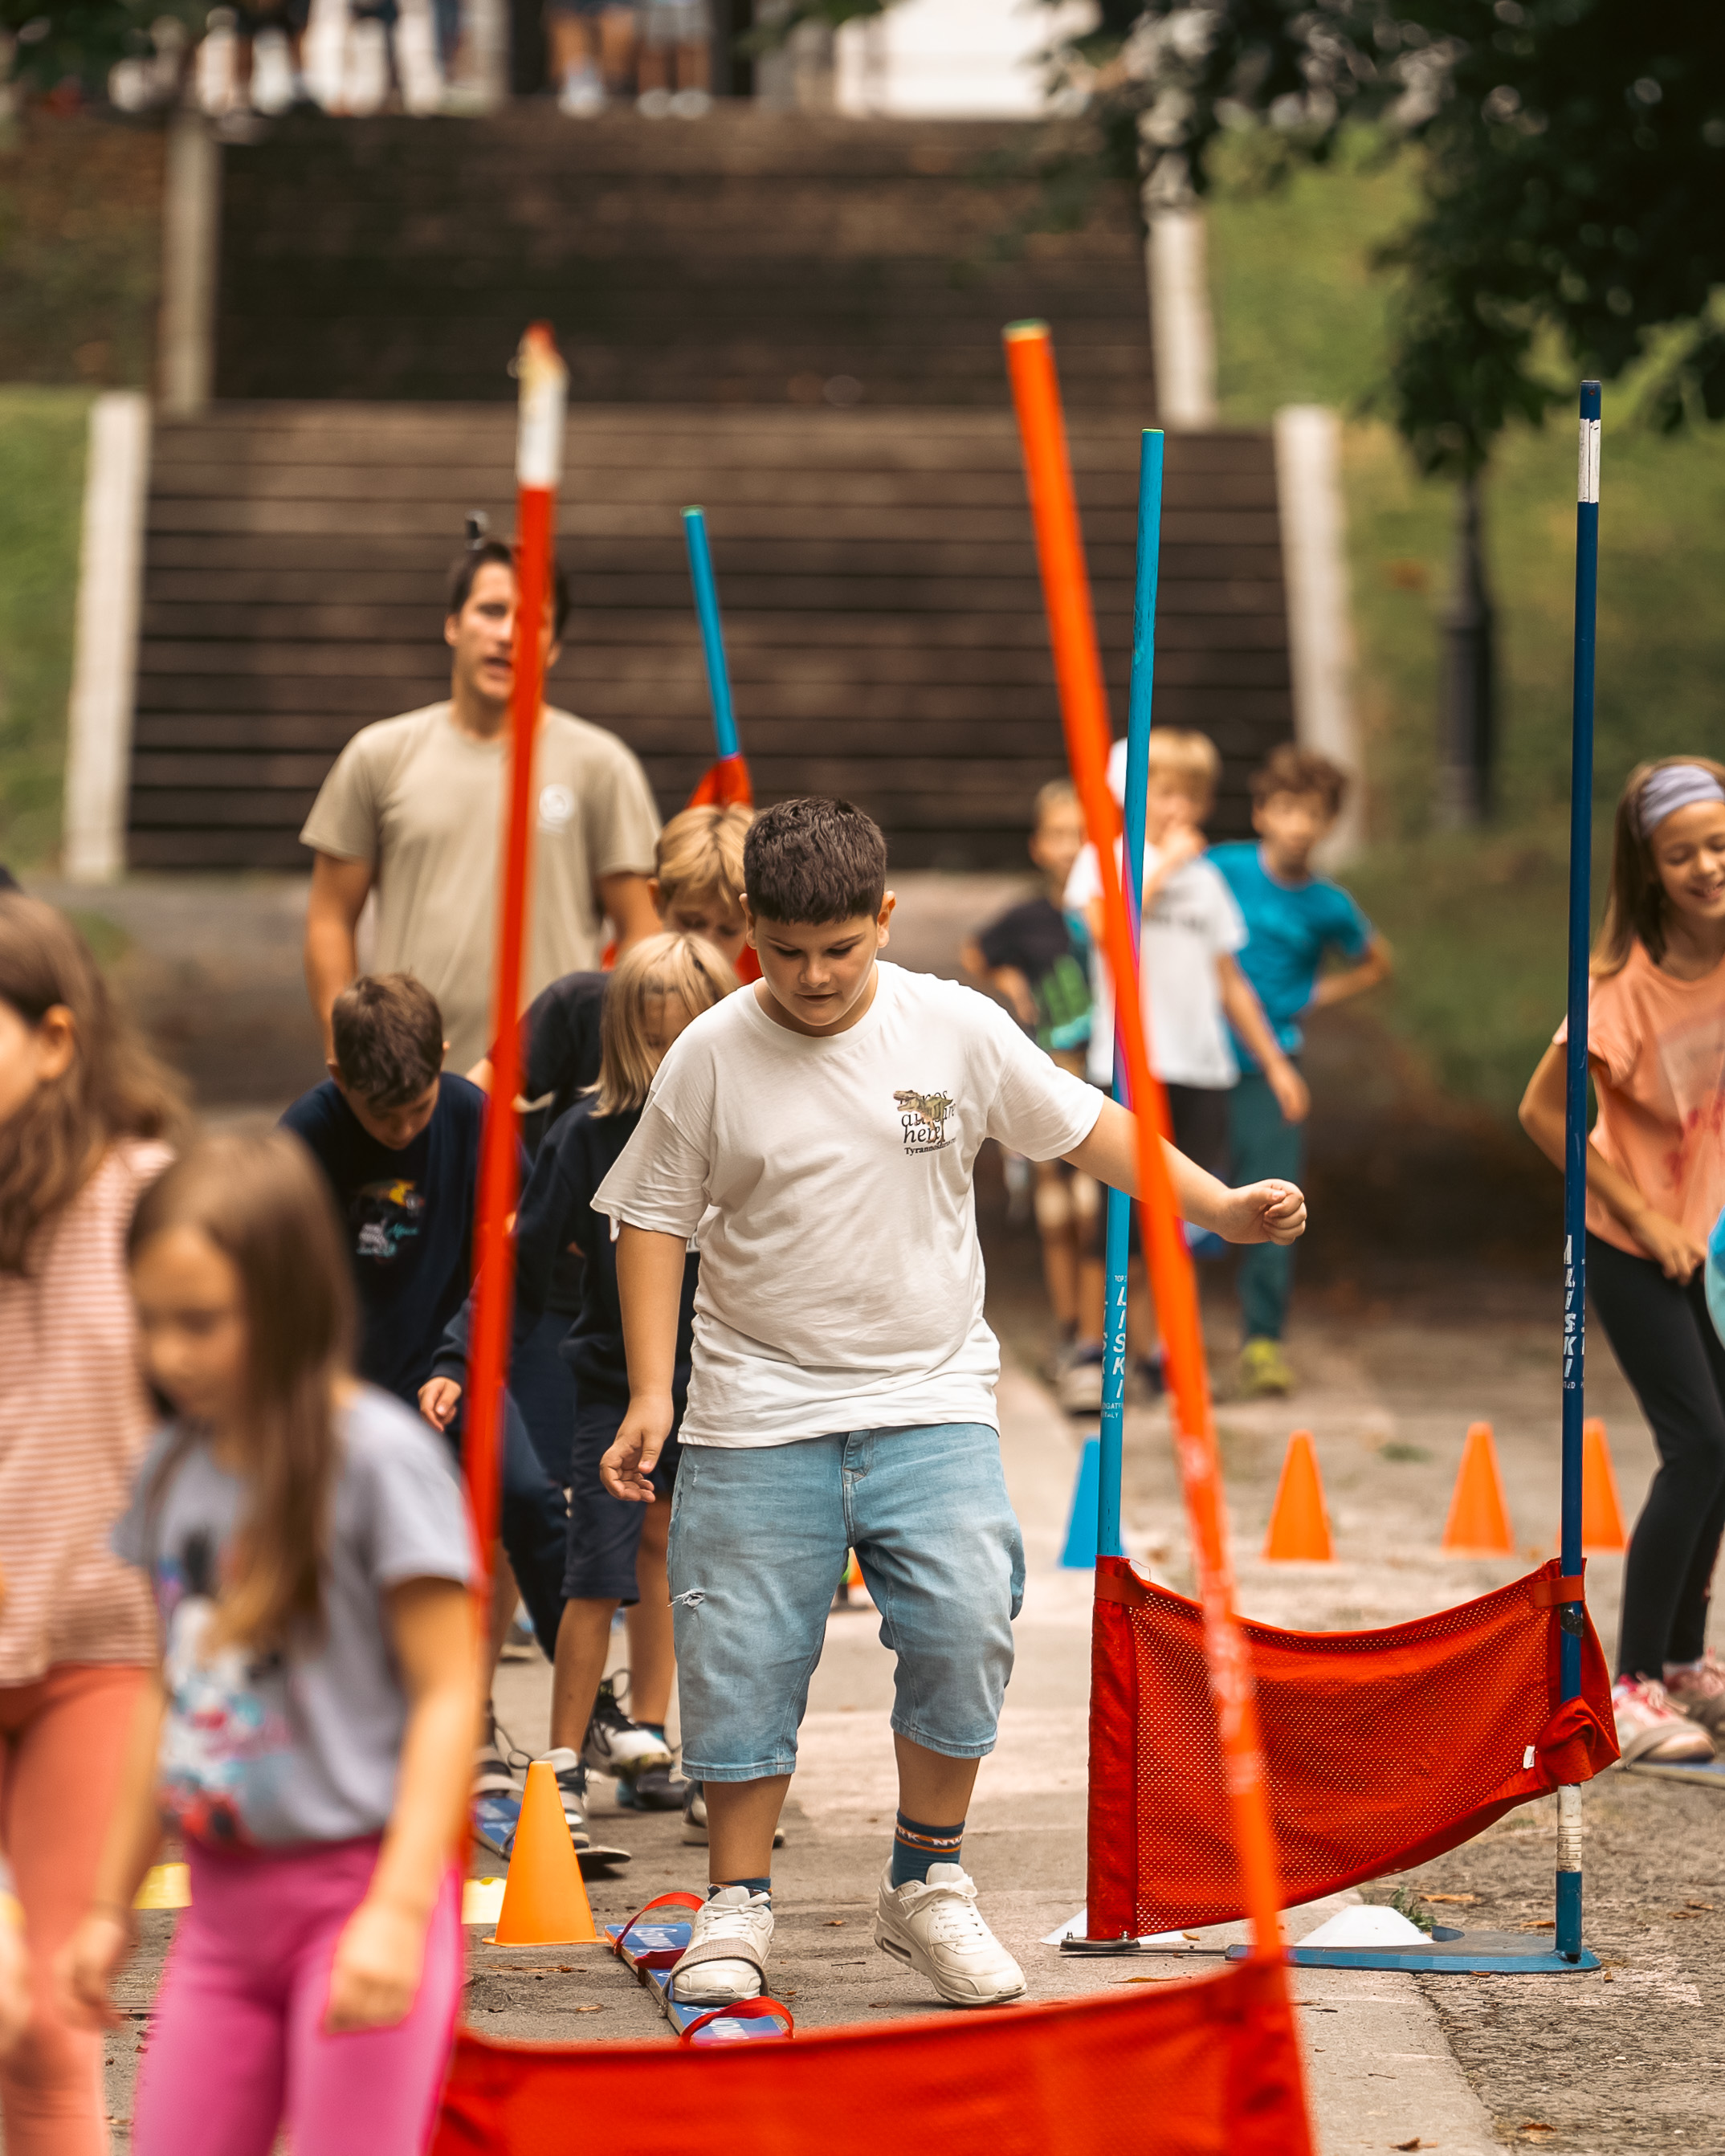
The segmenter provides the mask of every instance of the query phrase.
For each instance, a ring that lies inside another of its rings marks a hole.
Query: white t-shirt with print
[[[972,1170],[985,1137],[1037,1160],[1067,1153],[1089,1134],[1101,1110],[1101,1096],[1041,1052],[999,1005],[968,988],[881,963],[871,1007],[852,1029],[824,1039],[794,1033],[767,1014],[751,987],[702,1014],[673,1045],[654,1082],[637,1130],[593,1199],[616,1222],[685,1238],[699,1229],[700,1268],[684,1445],[762,1447],[842,1430],[975,1422],[995,1427],[999,1346],[983,1317],[984,1267],[975,1228]]]
[[[1231,1088],[1240,1074],[1221,1004],[1217,961],[1243,948],[1248,935],[1240,910],[1219,870],[1202,855],[1178,869],[1156,894],[1141,923],[1140,974],[1152,1069],[1163,1082],[1207,1089]],[[1098,1086],[1112,1083],[1115,1032],[1111,978],[1097,941],[1095,953],[1094,999],[1088,1074]],[[1101,896],[1099,866],[1094,846],[1086,845],[1074,867],[1064,895],[1067,908],[1084,912]],[[1143,876],[1147,881],[1160,860],[1158,849],[1146,844]]]

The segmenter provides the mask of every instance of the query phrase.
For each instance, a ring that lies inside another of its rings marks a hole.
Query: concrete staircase
[[[710,725],[677,510],[697,500],[708,508],[742,737],[763,800],[815,789],[846,793],[880,819],[900,867],[1018,868],[1034,790],[1065,762],[999,331],[1017,315],[1054,323],[1106,665],[1122,720],[1129,650],[1138,429],[1152,417],[1142,249],[1125,208],[1104,203],[1089,224],[1001,256],[993,243],[1030,200],[1030,182],[980,182],[1023,159],[1029,136],[1004,125],[823,122],[742,110],[694,126],[621,119],[581,127],[534,110],[496,122],[297,121],[224,155],[217,404],[201,418],[159,424],[152,461],[128,846],[133,865],[161,870],[304,866],[295,833],[331,760],[358,726],[446,693],[440,596],[470,508],[512,526],[513,385],[504,367],[527,321],[551,319],[574,377],[558,540],[577,603],[552,694],[636,748],[669,814],[711,758]],[[1170,438],[1158,668],[1158,719],[1203,727],[1224,752],[1219,832],[1243,830],[1247,771],[1292,725],[1274,459],[1267,437],[1217,433]]]

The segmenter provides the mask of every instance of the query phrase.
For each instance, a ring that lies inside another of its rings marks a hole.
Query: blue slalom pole
[[[1158,593],[1164,436],[1159,429],[1142,431],[1137,557],[1124,798],[1123,877],[1134,954],[1138,947],[1149,736],[1152,723],[1155,615]],[[1106,1192],[1105,1343],[1098,1487],[1098,1553],[1124,1556],[1122,1528],[1124,1391],[1127,1356],[1127,1313],[1131,1199],[1112,1188]],[[1123,1059],[1116,1040],[1114,1098],[1130,1105]]]
[[[1593,754],[1601,396],[1600,382],[1586,380],[1580,389],[1574,623],[1568,963],[1564,1180],[1564,1317],[1562,1399],[1561,1570],[1567,1578],[1581,1573],[1587,1148],[1589,984]],[[1579,1959],[1582,1946],[1581,1795],[1579,1785],[1560,1786],[1555,1919],[1555,1950],[1568,1960]],[[1561,1605],[1560,1697],[1566,1702],[1579,1697],[1584,1609],[1579,1600]]]
[[[682,511],[692,586],[703,647],[717,753],[721,759],[738,756],[739,749],[714,575],[702,507],[692,505]]]

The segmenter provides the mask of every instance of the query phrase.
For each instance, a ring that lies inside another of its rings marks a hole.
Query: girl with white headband
[[[1622,1757],[1671,1762],[1709,1758],[1725,1741],[1725,1674],[1706,1641],[1711,1582],[1725,1523],[1725,1351],[1707,1317],[1703,1273],[1707,1235],[1725,1202],[1725,766],[1689,757],[1642,765],[1632,773],[1617,808],[1606,911],[1591,967],[1588,1054],[1599,1107],[1588,1149],[1587,1284],[1595,1312],[1651,1427],[1660,1460],[1626,1555],[1615,1711]],[[1564,1028],[1533,1073],[1520,1110],[1523,1127],[1551,1161],[1562,1166],[1564,1139]]]

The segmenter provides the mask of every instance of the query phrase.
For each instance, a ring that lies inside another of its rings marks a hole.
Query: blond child
[[[1091,1027],[1091,937],[1086,920],[1064,906],[1065,889],[1086,841],[1085,819],[1070,779],[1046,783],[1035,796],[1034,824],[1027,850],[1042,877],[1043,891],[1011,907],[960,947],[965,969],[1007,1004],[1027,1033],[1065,1069],[1083,1076]],[[1059,1368],[1076,1337],[1081,1306],[1081,1268],[1088,1261],[1100,1200],[1096,1184],[1060,1160],[1034,1164],[1034,1206],[1046,1287],[1061,1342]]]
[[[585,1807],[589,1769],[616,1776],[626,1809],[669,1810],[685,1803],[688,1787],[673,1778],[665,1727],[675,1668],[665,1555],[679,1449],[673,1434],[655,1471],[655,1500],[647,1510],[614,1497],[601,1486],[598,1467],[628,1404],[629,1385],[609,1221],[593,1209],[593,1195],[635,1130],[651,1082],[669,1049],[693,1019],[737,988],[736,974],[702,938],[666,932],[633,947],[613,973],[604,1005],[599,1081],[545,1137],[516,1217],[516,1331],[519,1338],[540,1322],[559,1254],[573,1247],[583,1258],[580,1306],[558,1352],[573,1378],[577,1404],[560,1476],[569,1489],[569,1517],[548,1753],[578,1849],[589,1845]],[[454,1419],[465,1383],[471,1299],[450,1327],[419,1400],[423,1413],[440,1430]],[[605,1668],[612,1619],[620,1605],[630,1612],[630,1715],[594,1712]],[[680,1304],[677,1395],[686,1393],[698,1255],[687,1253]]]
[[[1240,1074],[1230,1028],[1256,1058],[1288,1122],[1303,1121],[1310,1103],[1303,1081],[1276,1040],[1236,956],[1248,941],[1245,923],[1224,880],[1207,857],[1203,824],[1214,804],[1221,762],[1212,741],[1195,731],[1158,726],[1150,733],[1142,887],[1141,968],[1146,1029],[1152,1068],[1165,1089],[1175,1145],[1190,1159],[1223,1181],[1230,1172],[1230,1098]],[[1096,1012],[1091,1036],[1090,1076],[1098,1085],[1111,1083],[1114,1056],[1113,993],[1105,965],[1097,958]],[[1069,882],[1065,899],[1100,929],[1100,874],[1094,848],[1086,847]],[[1095,1393],[1099,1405],[1102,1316],[1100,1269],[1091,1270],[1085,1321]],[[1118,799],[1124,795],[1126,744],[1121,742],[1110,759],[1110,783]]]

